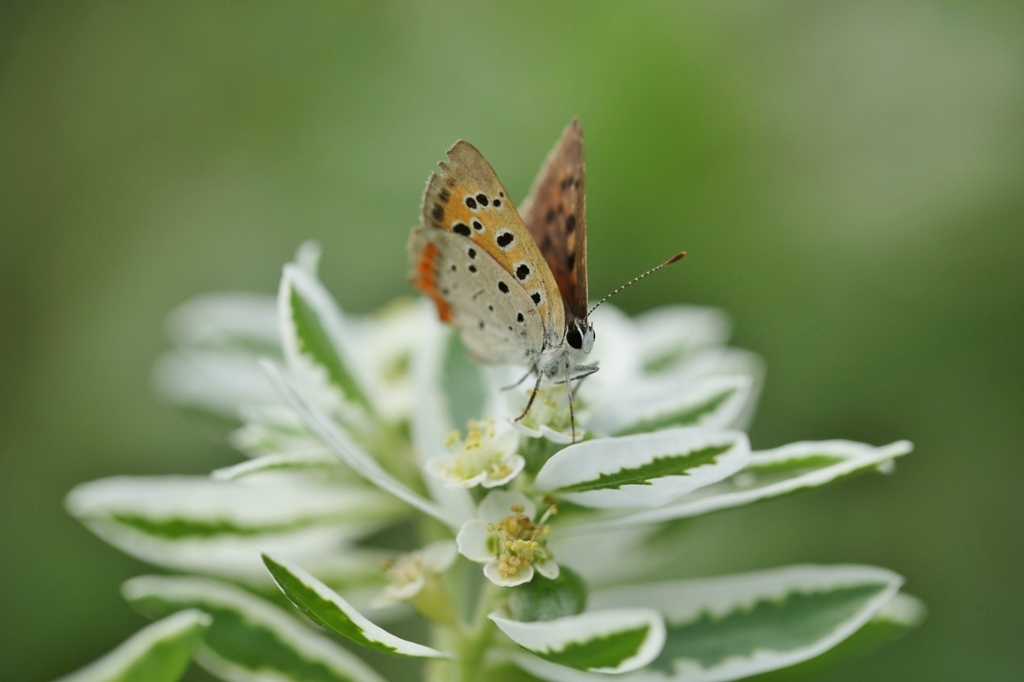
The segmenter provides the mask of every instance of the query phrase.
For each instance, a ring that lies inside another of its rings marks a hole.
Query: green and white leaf
[[[855,633],[869,621],[896,595],[903,578],[889,571],[867,566],[817,566],[803,565],[717,578],[628,586],[595,592],[591,598],[592,607],[609,609],[627,605],[657,609],[664,617],[667,625],[666,643],[659,656],[644,670],[624,678],[632,682],[717,682],[740,679],[791,666],[821,655]],[[557,678],[542,674],[544,678],[573,682],[591,679],[567,676]],[[535,674],[540,674],[536,668],[526,668]]]
[[[822,486],[872,470],[888,471],[896,458],[911,452],[912,444],[907,441],[899,441],[880,447],[844,440],[798,442],[770,450],[751,453],[749,460],[742,470],[729,478],[697,491],[676,503],[590,524],[575,526],[571,532],[601,532],[612,526],[636,526],[692,517]]]
[[[235,480],[258,474],[264,474],[270,472],[295,471],[322,469],[336,469],[340,467],[340,463],[337,458],[327,451],[322,451],[305,454],[280,454],[266,455],[228,467],[219,468],[210,473],[215,480]]]
[[[639,669],[653,661],[659,654],[665,642],[665,623],[657,610],[650,608],[617,608],[609,610],[596,610],[546,621],[522,622],[508,619],[493,613],[490,618],[504,634],[534,656],[526,658],[571,672],[582,671],[620,674]]]
[[[167,617],[144,628],[102,658],[71,674],[61,678],[56,682],[175,682],[183,675],[192,659],[194,650],[213,621],[212,617],[200,610],[188,609]]]
[[[264,554],[263,560],[268,570],[286,597],[305,615],[320,626],[353,642],[379,652],[409,657],[430,658],[450,658],[451,656],[431,648],[395,636],[370,621],[339,595],[334,592],[322,582],[303,569],[290,562]]]
[[[731,324],[726,314],[719,309],[697,306],[673,305],[658,308],[635,317],[633,321],[639,349],[639,358],[645,371],[651,373],[667,370],[690,358],[696,351],[725,344],[731,332]]]
[[[356,404],[369,412],[373,411],[369,391],[370,381],[365,372],[365,363],[361,362],[358,352],[350,340],[352,335],[346,331],[346,321],[331,296],[315,277],[298,265],[290,264],[285,266],[278,297],[282,341],[287,365],[292,371],[317,384],[331,386],[346,400]]]
[[[281,345],[275,297],[267,295],[249,292],[221,292],[198,296],[189,300],[171,312],[167,320],[167,331],[170,339],[176,346],[197,348],[216,349],[251,355],[281,356]]]
[[[758,675],[746,679],[758,682],[787,682],[794,679],[806,679],[830,668],[841,662],[870,653],[882,646],[900,639],[924,620],[926,612],[925,606],[919,599],[901,592],[896,594],[891,600],[884,604],[868,623],[838,645],[821,655],[794,666]]]
[[[268,474],[242,482],[213,480],[207,477],[114,477],[79,485],[70,492],[65,502],[70,513],[103,539],[134,557],[169,568],[204,573],[267,584],[266,573],[259,558],[260,549],[277,551],[310,563],[391,522],[402,510],[393,498],[372,488],[341,485],[322,485],[295,475]]]
[[[274,393],[281,404],[256,407],[242,407],[240,413],[245,424],[231,433],[229,439],[232,446],[253,458],[269,455],[305,455],[314,454],[333,455],[304,425],[296,414],[284,404],[279,395]],[[260,371],[266,375],[265,370],[260,366]]]
[[[301,623],[282,609],[232,585],[204,578],[143,576],[126,581],[122,589],[123,595],[132,606],[149,617],[159,618],[184,609],[200,609],[212,616],[213,622],[196,655],[197,662],[213,674],[231,682],[265,682],[269,680],[315,680],[319,682],[384,682],[380,676],[356,656],[322,634]]]
[[[581,506],[605,508],[627,508],[659,506],[732,475],[746,464],[750,454],[746,434],[735,431],[713,431],[701,429],[676,428],[650,433],[588,441],[568,446],[549,459],[540,470],[535,480],[537,489],[548,491]]]
[[[743,411],[752,393],[753,378],[743,375],[724,375],[680,380],[675,377],[652,379],[638,378],[617,390],[614,401],[606,401],[596,412],[592,421],[594,428],[606,433],[621,435],[648,432],[676,427],[728,428]]]
[[[285,373],[280,367],[268,361],[264,366],[280,393],[302,419],[307,427],[335,452],[339,458],[367,481],[400,500],[455,529],[460,528],[462,518],[450,510],[443,508],[415,492],[391,475],[373,458],[360,447],[337,422],[324,413],[290,375]]]
[[[281,403],[280,398],[260,367],[254,356],[216,349],[193,349],[176,350],[161,357],[154,368],[153,379],[157,392],[166,400],[177,407],[206,413],[237,422],[240,408],[246,405],[271,405]]]

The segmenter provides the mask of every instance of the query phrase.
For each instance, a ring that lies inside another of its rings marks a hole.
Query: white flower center
[[[446,477],[467,481],[483,474],[492,479],[504,479],[512,473],[512,463],[508,457],[510,453],[496,437],[493,418],[481,421],[473,420],[468,421],[466,438],[462,439],[459,431],[454,431],[446,437],[445,446],[453,451],[453,456],[440,466],[440,472]]]
[[[536,397],[529,411],[520,423],[536,432],[542,424],[556,431],[564,431],[569,429],[571,425],[571,415],[566,388],[562,384],[538,388]],[[579,415],[579,403],[577,399],[577,420]],[[532,389],[527,391],[528,400]]]

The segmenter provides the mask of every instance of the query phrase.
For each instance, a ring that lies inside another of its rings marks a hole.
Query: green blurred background
[[[567,120],[578,114],[587,136],[591,290],[599,295],[682,247],[691,253],[683,265],[634,288],[617,302],[632,313],[679,300],[722,307],[734,316],[736,343],[764,355],[768,383],[751,436],[759,449],[801,439],[844,437],[880,444],[909,437],[917,448],[892,477],[867,476],[827,490],[701,520],[679,539],[680,572],[706,574],[806,561],[875,563],[900,571],[931,610],[926,625],[901,642],[827,673],[822,680],[1016,680],[1024,666],[1024,353],[1024,4],[1005,2],[522,2],[518,3],[8,2],[0,8],[0,546],[0,669],[5,680],[46,680],[110,650],[144,623],[117,595],[120,582],[148,568],[115,552],[64,515],[61,497],[77,482],[122,473],[202,472],[235,460],[235,455],[153,397],[148,372],[165,347],[162,320],[171,307],[200,292],[230,289],[275,290],[280,266],[306,237],[324,243],[323,277],[347,310],[368,311],[407,293],[404,245],[428,174],[455,138],[471,139],[488,157],[514,196],[521,196]]]

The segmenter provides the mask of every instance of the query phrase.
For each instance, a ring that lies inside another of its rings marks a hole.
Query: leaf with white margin
[[[272,472],[338,468],[340,464],[337,458],[327,451],[304,454],[280,454],[266,455],[232,466],[220,468],[211,472],[211,477],[216,480],[235,480],[258,474]]]
[[[172,615],[144,628],[105,656],[71,674],[60,678],[57,682],[175,682],[184,674],[192,658],[194,650],[213,621],[212,617],[198,610],[190,609]]]
[[[298,265],[288,264],[284,268],[279,290],[278,301],[284,355],[289,368],[307,375],[311,374],[337,389],[344,398],[372,411],[369,389],[371,383],[365,375],[365,368],[358,358],[358,353],[350,342],[345,320],[331,296],[315,277]]]
[[[596,610],[546,621],[522,622],[492,614],[488,617],[514,642],[540,659],[567,669],[619,674],[639,669],[653,661],[659,654],[665,642],[665,623],[657,610],[650,608],[618,608],[609,610]]]
[[[157,393],[176,407],[195,409],[234,421],[238,420],[240,407],[244,405],[271,405],[280,403],[280,398],[253,356],[220,350],[196,349],[185,349],[166,354],[160,358],[154,368],[152,378]]]
[[[245,292],[221,292],[197,296],[176,307],[168,316],[166,324],[168,336],[175,345],[189,347],[226,350],[254,355],[280,356],[281,346],[275,297],[259,293]]]
[[[117,477],[77,485],[66,497],[66,506],[70,513],[103,539],[123,551],[142,560],[173,569],[200,572],[252,582],[268,583],[259,555],[261,549],[284,553],[309,563],[393,521],[403,510],[392,498],[372,488],[320,484],[289,475],[268,474],[250,482],[217,481],[201,476]]]
[[[301,623],[283,609],[237,587],[211,579],[187,577],[142,576],[127,581],[122,588],[122,594],[131,605],[145,615],[156,619],[184,609],[197,608],[212,616],[213,622],[196,654],[197,662],[214,675],[233,682],[266,682],[270,680],[315,680],[319,682],[384,682],[380,676],[356,656],[324,635]]]
[[[821,655],[854,634],[885,608],[897,593],[903,578],[889,571],[869,566],[817,566],[803,565],[723,577],[613,588],[591,594],[593,608],[614,608],[624,605],[655,608],[663,615],[667,625],[666,644],[659,655],[646,669],[618,678],[630,682],[721,682],[741,679],[792,666]],[[571,671],[520,656],[515,662],[534,675],[558,682],[596,682],[604,678]]]
[[[650,433],[588,441],[569,446],[557,453],[543,465],[534,482],[538,489],[550,492],[582,506],[605,508],[651,507],[666,504],[697,489],[724,479],[742,468],[749,458],[749,444],[745,434],[737,431],[712,431],[700,429],[677,428]]]
[[[593,416],[592,427],[616,435],[642,433],[674,427],[727,428],[742,413],[751,393],[753,382],[750,377],[741,375],[704,377],[684,382],[640,379],[616,392],[615,400],[606,402]]]
[[[724,312],[715,308],[681,305],[671,305],[657,308],[635,317],[634,324],[639,343],[639,352],[645,371],[653,373],[667,369],[687,358],[698,349],[725,344],[730,334],[730,320]]]
[[[283,593],[305,616],[322,627],[355,643],[380,652],[402,656],[424,658],[452,658],[449,654],[395,636],[370,621],[339,595],[305,570],[290,562],[264,554],[263,560],[268,570]]]
[[[817,674],[841,662],[870,653],[884,645],[900,639],[924,620],[926,608],[920,600],[910,595],[900,592],[882,606],[869,622],[835,647],[821,655],[794,666],[769,672],[746,679],[758,682],[784,682],[795,679],[804,679]]]
[[[565,532],[582,533],[604,532],[611,527],[644,525],[692,517],[826,485],[871,470],[883,470],[893,464],[893,460],[910,452],[913,446],[909,441],[899,441],[880,447],[844,440],[797,442],[769,450],[753,452],[743,469],[728,479],[702,489],[673,504],[659,508],[565,528]]]
[[[459,528],[464,518],[458,512],[442,507],[423,497],[406,486],[389,473],[374,459],[353,441],[343,428],[320,409],[279,366],[267,361],[263,365],[281,394],[303,420],[308,428],[315,434],[358,474],[377,487],[415,508],[455,529]]]

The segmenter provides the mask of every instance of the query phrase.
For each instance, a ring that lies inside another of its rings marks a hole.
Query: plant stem
[[[459,678],[460,682],[477,682],[482,679],[483,665],[485,656],[488,650],[495,627],[492,621],[487,617],[501,596],[501,589],[486,579],[480,591],[475,615],[471,628],[462,639],[460,650],[460,667]]]

